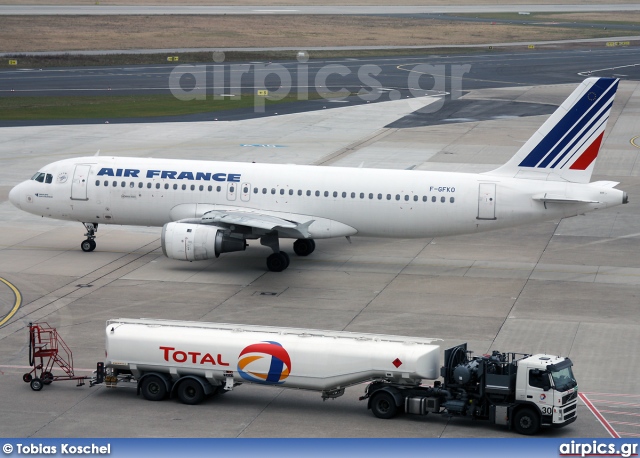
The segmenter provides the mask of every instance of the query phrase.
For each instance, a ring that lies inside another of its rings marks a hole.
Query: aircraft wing
[[[201,224],[220,224],[228,226],[233,225],[237,225],[264,230],[268,232],[275,230],[281,233],[298,238],[310,238],[309,227],[314,221],[313,219],[303,222],[298,222],[264,214],[245,210],[213,210],[204,214],[201,219]]]
[[[201,204],[182,204],[171,210],[171,219],[176,222],[196,224],[215,225],[232,229],[240,227],[245,228],[245,231],[256,235],[262,235],[276,230],[281,237],[298,238],[320,238],[355,235],[358,231],[344,223],[320,217],[281,212],[265,211],[257,209],[229,206]]]

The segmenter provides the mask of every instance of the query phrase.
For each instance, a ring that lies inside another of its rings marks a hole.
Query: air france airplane
[[[619,81],[611,78],[589,78],[580,85],[506,164],[493,171],[479,174],[223,162],[92,156],[58,161],[45,166],[30,179],[10,190],[10,202],[24,211],[45,217],[82,222],[88,231],[80,249],[88,253],[96,248],[95,234],[100,224],[162,226],[161,243],[164,255],[172,259],[190,261],[211,259],[223,253],[246,250],[247,240],[257,239],[274,252],[266,259],[269,271],[280,272],[289,266],[289,257],[280,247],[280,238],[295,239],[293,250],[297,255],[307,256],[315,250],[315,239],[358,236],[409,238],[429,237],[479,232],[570,216],[627,203],[627,194],[613,187],[620,183],[607,181],[589,183]]]

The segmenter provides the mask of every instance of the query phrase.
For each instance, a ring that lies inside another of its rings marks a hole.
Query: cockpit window
[[[52,174],[46,174],[45,183],[50,184],[52,183],[53,178]]]
[[[43,182],[44,182],[45,177],[45,173],[41,172],[37,172],[31,179],[42,183]]]

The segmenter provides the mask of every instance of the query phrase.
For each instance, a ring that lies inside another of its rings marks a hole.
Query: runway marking
[[[15,301],[14,305],[12,309],[0,322],[0,327],[4,325],[7,322],[13,317],[20,307],[22,303],[22,297],[20,291],[12,284],[0,276],[0,281],[9,287],[12,291],[14,295]]]
[[[631,64],[627,65],[613,67],[594,70],[590,70],[576,73],[578,74],[578,75],[583,77],[592,76],[593,73],[598,72],[609,70],[615,70],[621,68],[635,67],[639,65],[640,65],[640,64]]]
[[[9,369],[32,369],[32,366],[9,365],[0,365],[0,368]],[[91,369],[79,368],[73,367],[74,371],[78,371],[91,372],[95,371],[95,369]]]
[[[584,393],[580,392],[578,395],[583,402],[592,413],[609,433],[613,438],[619,439],[620,435],[616,431],[611,425],[591,402]]]
[[[640,139],[640,135],[633,137],[630,141],[631,145],[633,145],[635,147],[640,149],[640,145],[636,143],[636,141],[639,137]]]

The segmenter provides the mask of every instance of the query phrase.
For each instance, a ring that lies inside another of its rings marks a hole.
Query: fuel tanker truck
[[[484,420],[513,429],[522,434],[535,434],[541,426],[564,426],[576,420],[578,391],[570,359],[557,356],[494,352],[490,355],[472,356],[465,343],[444,351],[444,364],[440,368],[440,349],[433,339],[347,332],[245,325],[144,319],[113,319],[106,323],[106,361],[99,363],[90,385],[105,383],[109,388],[123,382],[133,382],[144,398],[155,402],[172,396],[187,404],[197,404],[208,396],[226,393],[245,383],[319,391],[323,400],[343,396],[346,387],[368,382],[361,400],[366,400],[368,407],[377,418],[389,419],[402,412],[415,415],[444,414]],[[423,385],[423,380],[434,380],[431,386]]]

